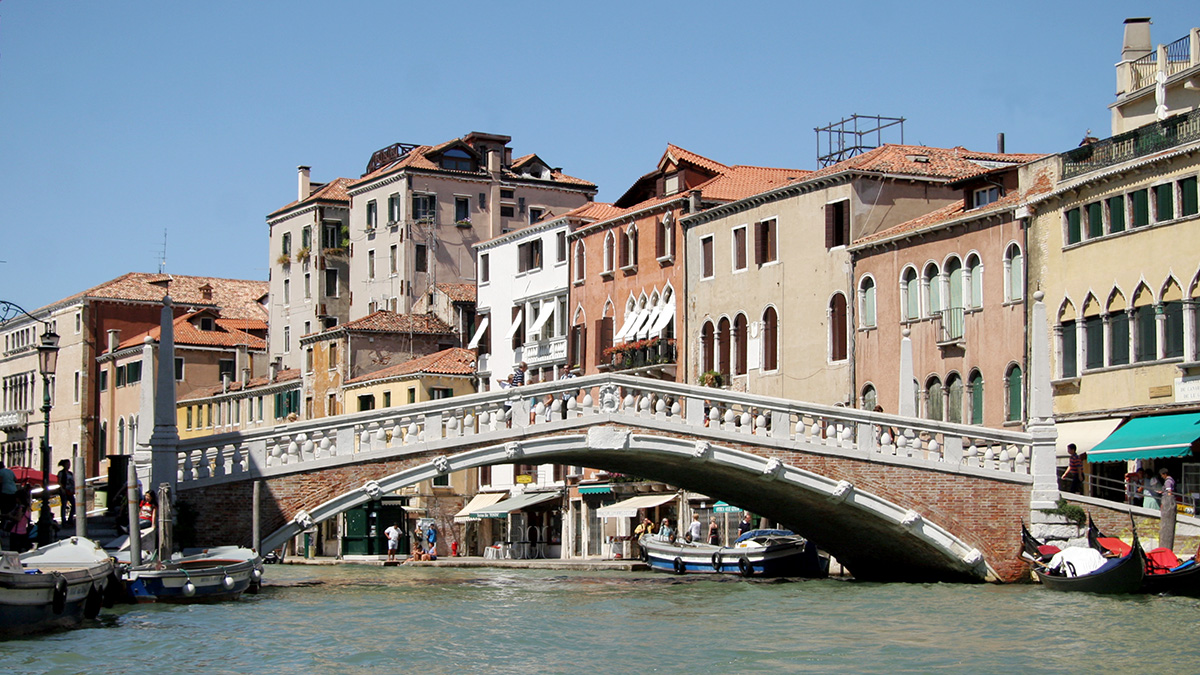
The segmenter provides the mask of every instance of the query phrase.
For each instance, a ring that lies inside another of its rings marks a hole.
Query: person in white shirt
[[[689,526],[687,536],[689,542],[696,543],[701,541],[701,525],[698,514],[693,513],[692,517],[692,521]]]
[[[387,561],[395,561],[402,532],[399,527],[398,523],[394,523],[383,532],[387,538],[388,556]]]

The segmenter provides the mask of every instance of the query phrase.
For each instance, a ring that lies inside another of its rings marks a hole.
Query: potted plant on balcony
[[[291,261],[291,256],[286,253],[281,253],[277,259],[277,263],[281,265],[286,266],[290,265]]]
[[[310,247],[303,247],[298,250],[295,255],[295,262],[302,262],[308,260],[310,256],[311,252]]]
[[[722,387],[723,383],[723,378],[721,372],[714,370],[709,370],[700,375],[698,384],[709,387],[718,388]]]
[[[469,216],[462,219],[456,221],[456,227],[470,228],[472,224],[471,219]]]

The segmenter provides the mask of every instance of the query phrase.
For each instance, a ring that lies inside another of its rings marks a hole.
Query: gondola
[[[1195,559],[1180,562],[1169,548],[1156,548],[1146,553],[1145,571],[1141,592],[1151,594],[1166,594],[1193,597],[1200,597],[1200,566]],[[1089,517],[1087,538],[1090,546],[1103,552],[1119,552],[1130,547],[1119,539],[1105,536]]]
[[[1055,547],[1044,545],[1030,534],[1022,522],[1022,560],[1032,563],[1035,578],[1050,590],[1066,592],[1086,592],[1102,594],[1122,594],[1139,592],[1142,586],[1145,566],[1145,556],[1135,535],[1133,543],[1128,553],[1121,557],[1111,559],[1092,572],[1078,576],[1068,576],[1052,573],[1046,564],[1056,554]]]

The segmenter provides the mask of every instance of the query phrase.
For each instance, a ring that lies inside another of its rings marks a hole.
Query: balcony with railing
[[[676,365],[676,347],[674,339],[666,338],[652,338],[619,344],[605,350],[605,354],[610,360],[611,371],[623,371],[661,368]]]
[[[1200,109],[1154,122],[1116,136],[1083,146],[1061,154],[1061,177],[1065,179],[1185,144],[1200,139]]]
[[[1168,78],[1200,63],[1200,55],[1193,53],[1193,35],[1189,34],[1169,44],[1160,46],[1153,51],[1129,63],[1130,91],[1136,91],[1142,88],[1155,85],[1157,72],[1161,69]]]
[[[943,347],[961,344],[964,340],[965,320],[965,312],[963,307],[952,307],[939,311],[934,317],[934,321],[938,345]]]

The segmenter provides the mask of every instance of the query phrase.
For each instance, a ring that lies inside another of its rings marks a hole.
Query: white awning
[[[637,310],[629,315],[625,322],[613,339],[614,343],[622,341],[628,338],[631,330],[636,322],[642,315],[645,310]]]
[[[642,322],[638,330],[637,335],[639,339],[643,339],[648,336],[648,332],[652,325],[655,323],[663,308],[663,305],[655,305],[649,312],[644,322]]]
[[[640,509],[653,508],[677,498],[677,493],[660,493],[662,494],[643,495],[624,500],[614,504],[597,509],[596,514],[598,518],[627,518],[636,517]]]
[[[513,322],[506,336],[506,339],[512,339],[523,322],[523,310],[517,312],[516,316],[513,318]]]
[[[1063,458],[1067,457],[1067,444],[1074,443],[1077,447],[1077,452],[1081,454],[1089,452],[1092,448],[1108,437],[1117,427],[1121,423],[1123,418],[1118,417],[1105,419],[1061,422],[1056,423],[1058,435],[1056,446],[1057,456]]]
[[[488,507],[502,500],[508,494],[505,492],[494,492],[492,493],[479,493],[474,496],[467,505],[454,516],[454,521],[461,523],[466,522],[479,521],[478,517],[472,515],[472,512],[478,510]]]
[[[529,331],[529,335],[535,335],[540,332],[550,318],[554,315],[557,303],[554,301],[549,301],[543,303],[536,319]]]
[[[561,498],[561,494],[557,491],[552,492],[530,493],[523,493],[511,498],[474,511],[471,515],[480,518],[504,518],[510,513],[557,498]]]
[[[477,348],[482,338],[486,331],[490,321],[489,317],[485,316],[471,339],[467,346],[468,349],[473,349]]]
[[[670,324],[674,317],[676,309],[673,301],[663,307],[656,320],[649,330],[649,335],[652,337],[659,335],[666,326]]]

